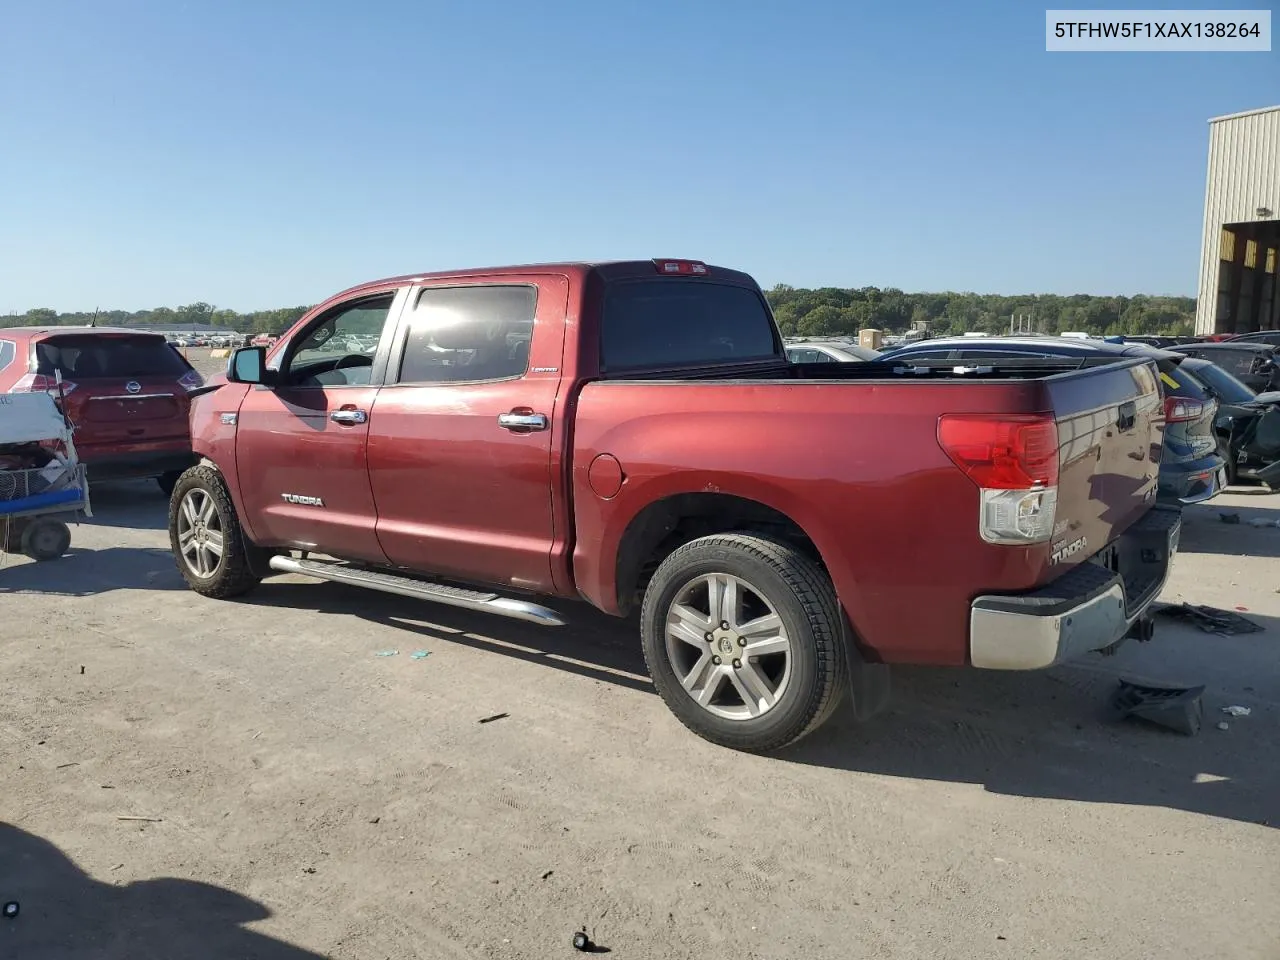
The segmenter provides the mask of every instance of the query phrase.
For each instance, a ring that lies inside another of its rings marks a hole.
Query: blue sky
[[[1195,293],[1210,116],[1280,103],[1280,50],[1258,54],[1046,54],[1043,5],[1012,3],[695,0],[677,4],[547,0],[538,3],[279,0],[0,0],[0,310],[138,308],[203,300],[240,310],[313,302],[351,283],[400,272],[531,261],[689,256],[746,269],[764,283],[992,292]]]

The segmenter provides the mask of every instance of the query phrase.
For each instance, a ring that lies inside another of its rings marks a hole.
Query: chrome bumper
[[[1021,670],[1041,669],[1112,645],[1124,638],[1164,587],[1180,539],[1181,513],[1175,509],[1155,507],[1102,552],[1113,563],[1087,562],[1079,565],[1057,580],[1030,593],[1016,596],[982,595],[971,602],[970,627],[970,658],[973,666],[986,669]]]

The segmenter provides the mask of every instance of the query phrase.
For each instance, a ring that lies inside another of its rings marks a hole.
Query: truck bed
[[[575,577],[584,595],[606,610],[618,610],[615,558],[627,523],[646,505],[679,495],[727,497],[754,502],[795,521],[820,552],[866,654],[887,662],[966,663],[969,604],[978,595],[1036,590],[1096,555],[1151,508],[1157,483],[1164,420],[1154,365],[1138,359],[1100,365],[1069,361],[1033,361],[958,370],[952,365],[907,365],[892,362],[798,365],[748,363],[734,368],[651,371],[587,383],[577,397],[573,446],[573,499],[576,518]],[[1053,535],[1031,546],[986,542],[979,533],[979,491],[938,442],[941,415],[1016,416],[1051,413],[1056,421],[1060,470]],[[593,491],[589,467],[602,455],[616,460],[626,481],[616,495],[606,500]]]

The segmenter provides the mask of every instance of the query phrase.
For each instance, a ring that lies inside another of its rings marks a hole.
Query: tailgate
[[[1154,505],[1163,446],[1164,412],[1156,364],[1151,359],[1110,364],[1053,376],[1043,381],[1057,423],[1060,465],[1055,522],[1048,552],[1045,579],[1052,579],[1100,551]]]

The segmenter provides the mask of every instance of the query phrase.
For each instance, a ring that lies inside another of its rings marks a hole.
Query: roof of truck
[[[746,281],[754,283],[753,278],[743,272],[688,258],[669,257],[632,260],[569,261],[483,267],[406,274],[365,282],[341,291],[328,298],[325,302],[346,298],[362,291],[421,281],[516,275],[560,274],[581,275],[591,271],[599,271],[615,276],[640,275],[652,271],[654,276],[665,276],[657,272],[656,263],[660,261],[677,260],[704,264],[708,272],[707,276],[733,280],[740,283]]]

